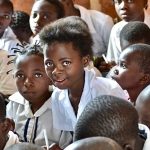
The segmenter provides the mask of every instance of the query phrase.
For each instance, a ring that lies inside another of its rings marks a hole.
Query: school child
[[[53,21],[57,19],[62,18],[64,16],[64,12],[63,7],[59,1],[55,0],[35,0],[34,4],[33,4],[30,16],[30,26],[33,33],[33,40],[31,37],[31,43],[36,43],[34,42],[39,41],[39,39],[38,35],[37,35],[42,28],[47,24],[48,24]]]
[[[129,96],[129,100],[135,105],[135,102],[138,96],[143,89],[150,84],[150,67],[149,69],[150,63],[150,46],[146,44],[136,44],[132,45],[123,50],[123,51],[120,56],[118,64],[113,68],[113,70],[110,75],[111,78],[118,82],[118,83],[122,88],[128,92]]]
[[[109,138],[98,136],[100,137],[93,137],[87,138],[80,140],[77,141],[73,143],[64,149],[65,150],[123,150],[115,141]]]
[[[66,147],[71,141],[72,137],[69,132],[65,132],[58,130],[53,127],[52,109],[51,102],[51,92],[49,89],[49,85],[51,85],[51,81],[47,76],[44,67],[44,57],[40,47],[36,45],[32,46],[26,46],[18,57],[16,58],[15,63],[14,76],[17,86],[18,92],[14,94],[9,97],[10,101],[7,106],[7,116],[15,121],[15,131],[19,136],[19,140],[26,142],[34,143],[40,146],[45,146],[45,140],[46,134],[49,145],[56,143],[62,149]]]
[[[127,47],[132,44],[141,43],[150,44],[150,29],[144,22],[136,21],[132,21],[128,23],[123,27],[123,28],[120,33],[120,44],[122,51]]]
[[[143,124],[144,124],[149,127],[150,130],[150,114],[149,110],[150,106],[150,85],[148,86],[142,90],[138,97],[137,98],[135,106],[137,111],[138,111],[139,117],[139,122]]]
[[[109,62],[113,62],[117,63],[119,57],[122,51],[121,47],[120,46],[120,32],[122,29],[128,22],[133,21],[140,21],[144,22],[144,8],[146,8],[148,1],[149,0],[117,0],[113,0],[115,7],[116,11],[118,15],[118,16],[123,20],[118,23],[114,25],[111,31],[110,36],[107,52],[107,58]]]
[[[76,125],[74,136],[74,141],[77,141],[85,138],[98,136],[102,136],[110,138],[114,140],[125,150],[149,150],[150,144],[150,136],[145,137],[141,135],[137,135],[139,134],[138,121],[138,114],[136,110],[133,105],[129,102],[123,99],[118,98],[114,96],[107,95],[103,95],[96,98],[94,100],[87,104]],[[148,132],[148,136],[150,134],[149,130]],[[140,129],[141,127],[143,125],[140,125]]]
[[[130,45],[138,43],[141,43],[150,44],[150,29],[144,22],[136,21],[132,21],[128,23],[122,28],[122,29],[120,33],[120,44],[122,51],[127,47]],[[107,76],[109,79],[111,72],[112,74],[115,67],[114,68],[113,68],[108,72]],[[115,66],[115,64],[113,65]]]
[[[10,26],[13,31],[19,40],[23,45],[24,41],[25,43],[29,43],[29,40],[32,35],[32,32],[30,28],[29,19],[30,15],[23,11],[14,11],[12,20]]]
[[[111,30],[114,24],[112,18],[109,16],[101,12],[94,10],[89,10],[84,7],[81,6],[73,3],[74,0],[59,0],[63,5],[64,6],[65,16],[78,16],[82,18],[87,24],[88,26],[93,39],[93,47],[92,45],[93,55],[96,56],[101,57],[104,52],[106,54],[108,46],[109,39]]]
[[[16,36],[13,32],[11,28],[9,26],[11,22],[12,18],[13,10],[13,5],[11,1],[9,0],[1,0],[0,3],[0,22],[1,26],[0,31],[0,49],[2,49],[8,51],[11,55],[13,52],[11,48],[17,47],[17,43],[21,44],[20,43],[20,42],[16,37]]]
[[[11,124],[11,120],[8,118],[6,118],[6,108],[5,101],[5,97],[1,92],[0,95],[0,150],[5,150],[10,146],[14,144],[19,142],[18,136],[11,131],[10,130]]]
[[[52,96],[52,107],[54,126],[55,127],[62,130],[73,131],[78,117],[79,117],[83,110],[86,104],[94,98],[100,95],[105,94],[115,95],[119,97],[124,97],[124,93],[118,84],[112,80],[107,79],[100,77],[96,77],[94,73],[90,70],[84,69],[88,64],[89,60],[89,56],[91,56],[92,52],[92,39],[88,29],[85,25],[80,17],[74,16],[69,16],[71,17],[66,17],[58,20],[43,28],[43,29],[39,34],[40,39],[42,43],[44,50],[44,57],[45,67],[47,74],[52,81],[54,86],[56,87]]]

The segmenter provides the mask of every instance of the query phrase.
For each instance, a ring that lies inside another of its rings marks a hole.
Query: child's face
[[[1,4],[0,7],[0,34],[4,32],[4,30],[8,27],[11,22],[12,12],[11,8],[6,6],[6,5]]]
[[[121,55],[120,54],[119,62],[113,69],[113,71],[111,71],[110,76],[112,78],[118,82],[122,88],[126,90],[130,90],[135,88],[135,89],[139,87],[140,86],[140,82],[144,75],[143,71],[141,71],[141,69],[137,62],[136,63],[136,59],[135,54],[131,53],[133,52],[123,51]]]
[[[36,103],[45,102],[47,99],[50,92],[49,92],[48,88],[50,84],[50,80],[47,76],[44,67],[44,60],[42,57],[35,55],[32,55],[28,56],[23,56],[17,59],[16,62],[15,77],[16,83],[18,90],[25,99],[32,103]]]
[[[56,7],[48,2],[44,0],[40,0],[40,1],[35,2],[32,8],[31,14],[30,17],[30,26],[32,31],[34,35],[38,34],[41,29],[46,25],[51,22],[57,19],[58,18],[57,11]]]
[[[115,8],[117,13],[120,18],[126,21],[130,21],[139,20],[140,22],[141,18],[142,16],[143,18],[143,12],[144,14],[143,10],[145,6],[145,0],[114,0],[115,4]]]
[[[140,99],[137,99],[136,104],[136,110],[138,111],[139,117],[139,122],[148,126],[150,130],[150,97],[149,97],[145,95],[144,97],[140,97]],[[146,100],[141,100],[144,99]]]
[[[84,82],[84,67],[87,60],[88,62],[88,57],[81,57],[79,51],[74,48],[72,44],[73,43],[58,43],[56,42],[49,46],[47,49],[44,53],[44,57],[45,67],[47,74],[51,79],[54,85],[59,88],[62,89],[75,89],[73,90],[81,89],[82,86],[83,88]]]

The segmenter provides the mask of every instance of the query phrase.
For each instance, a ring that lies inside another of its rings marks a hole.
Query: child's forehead
[[[13,11],[11,7],[6,5],[1,5],[0,3],[0,13],[12,13]]]
[[[21,63],[30,63],[32,60],[34,63],[35,59],[38,60],[42,60],[43,62],[44,58],[42,56],[34,54],[28,55],[24,54],[26,55],[21,55],[16,58],[16,63],[17,65]],[[30,60],[30,61],[29,62],[29,60]],[[38,61],[37,60],[37,62],[38,62]]]

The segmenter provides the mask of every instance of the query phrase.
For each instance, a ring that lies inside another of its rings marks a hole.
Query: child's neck
[[[81,97],[83,92],[84,85],[84,83],[82,87],[81,85],[81,88],[77,90],[71,91],[68,92],[69,98],[72,106],[74,110],[76,116],[77,116],[78,106],[80,102]]]
[[[131,90],[127,90],[128,93],[130,98],[130,101],[135,104],[136,100],[138,96],[142,90],[143,89],[140,88],[136,89],[136,92],[135,89]]]
[[[42,107],[43,104],[50,98],[51,94],[51,93],[48,94],[44,96],[46,97],[44,97],[39,101],[37,102],[39,103],[30,103],[31,105],[30,104],[31,108],[33,114]]]
[[[134,20],[131,21],[139,21],[144,22],[145,19],[144,10],[142,14],[141,12],[141,15],[137,18]]]

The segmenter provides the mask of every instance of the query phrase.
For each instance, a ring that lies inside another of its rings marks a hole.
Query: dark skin
[[[80,16],[80,11],[74,7],[73,1],[71,0],[59,0],[62,4],[64,7],[65,12],[65,16]]]
[[[57,43],[57,42],[49,46],[44,55],[45,65],[45,67],[47,74],[51,79],[54,85],[60,89],[68,89],[68,95],[71,103],[75,113],[77,115],[78,105],[80,101],[84,86],[84,67],[88,64],[89,58],[88,56],[81,57],[80,54],[80,52],[73,46],[71,42],[69,43]]]
[[[18,90],[24,98],[28,100],[31,105],[31,109],[33,113],[34,114],[45,102],[51,95],[51,92],[49,92],[49,85],[51,85],[51,81],[50,80],[47,76],[45,71],[44,66],[43,58],[39,56],[35,55],[31,55],[29,56],[23,56],[18,58],[16,62],[15,77],[16,83]]]

